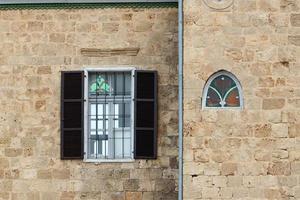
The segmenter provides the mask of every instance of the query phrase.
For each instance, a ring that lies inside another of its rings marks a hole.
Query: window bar
[[[123,92],[121,93],[123,93],[122,98],[122,113],[121,117],[122,116],[121,120],[123,120],[122,127],[122,158],[124,158],[124,134],[125,118],[125,104],[124,100],[125,94],[126,93],[125,90],[126,86],[125,88],[125,74],[123,71],[122,81],[123,79],[123,89],[122,87]]]
[[[96,160],[98,157],[99,149],[98,145],[99,146],[100,141],[97,140],[99,140],[98,133],[98,94],[97,94],[98,92],[96,88],[96,105],[95,103],[96,107],[96,138],[95,142],[96,144],[96,149],[94,150],[96,155]],[[97,79],[99,75],[100,74],[96,73],[95,81],[97,84]]]
[[[104,130],[103,135],[106,139],[106,134],[107,134],[107,141],[104,141],[104,145],[105,145],[104,149],[105,153],[104,156],[106,160],[108,152],[105,152],[108,150],[106,150],[109,143],[108,140],[109,142],[109,134],[107,133],[106,132],[106,128],[109,128],[107,127],[106,126],[106,111],[107,113],[106,106],[106,94],[107,96],[106,88],[105,88],[104,89],[104,100],[103,115],[104,122],[105,126],[104,124]],[[107,78],[108,76],[106,71],[105,73],[105,80],[103,84],[104,84],[108,84],[105,82],[107,82]],[[108,117],[108,125],[109,127],[109,115]],[[106,86],[104,85],[104,87]],[[109,109],[109,106],[108,107]]]
[[[112,93],[113,95],[113,109],[114,111],[112,119],[113,118],[112,122],[113,120],[113,139],[114,149],[113,158],[115,158],[116,144],[116,140],[115,127],[116,129],[115,124],[115,119],[116,115],[115,117],[116,113],[115,111],[116,107],[115,100],[117,90],[115,89],[117,89],[117,85],[115,84],[117,84],[116,77],[116,72],[114,72],[114,74],[113,78],[114,84],[111,85],[114,85],[113,91],[114,90]]]

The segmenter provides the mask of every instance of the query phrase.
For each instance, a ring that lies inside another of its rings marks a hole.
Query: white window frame
[[[202,96],[202,109],[211,109],[224,110],[228,110],[228,109],[232,110],[239,109],[237,110],[242,110],[244,107],[243,95],[243,91],[241,85],[239,81],[235,75],[229,72],[224,70],[221,70],[217,72],[210,76],[205,85],[204,88]],[[239,93],[240,105],[239,107],[207,107],[206,104],[206,100],[209,87],[211,83],[216,77],[220,76],[221,75],[225,75],[229,77],[235,82]]]
[[[134,77],[136,68],[134,67],[129,67],[109,66],[103,66],[98,68],[92,67],[88,67],[84,68],[84,157],[83,161],[86,162],[102,163],[115,162],[134,162],[134,112],[135,104],[134,100],[135,88],[135,81]],[[88,125],[89,121],[88,118],[89,102],[88,93],[89,89],[88,84],[88,73],[90,73],[91,72],[131,72],[131,126],[131,158],[117,159],[92,159],[88,158],[87,151],[88,153]]]

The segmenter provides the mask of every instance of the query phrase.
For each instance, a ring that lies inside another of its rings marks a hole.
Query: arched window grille
[[[237,78],[231,73],[227,71],[223,70],[213,74],[208,80],[205,86],[203,94],[202,103],[202,108],[242,108],[243,106],[243,102],[242,89],[240,84]]]

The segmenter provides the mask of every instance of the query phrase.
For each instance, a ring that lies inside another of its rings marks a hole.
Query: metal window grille
[[[87,159],[127,159],[132,158],[132,124],[131,126],[132,116],[131,112],[132,104],[132,77],[131,72],[88,72],[88,115],[87,152]]]

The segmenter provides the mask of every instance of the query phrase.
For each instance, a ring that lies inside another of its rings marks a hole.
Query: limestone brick
[[[296,0],[281,0],[280,3],[281,10],[285,12],[293,11],[296,12],[294,11],[299,11],[300,7],[299,7],[300,5],[298,1]]]
[[[272,133],[273,137],[276,137],[274,138],[278,137],[282,138],[283,137],[288,137],[288,128],[287,124],[273,124],[272,127]]]
[[[298,35],[292,35],[294,36],[289,36],[288,39],[289,44],[295,45],[296,46],[300,46],[300,36]]]
[[[267,110],[278,109],[282,109],[284,107],[285,103],[285,99],[263,99],[263,109]]]
[[[213,177],[212,180],[212,185],[215,187],[223,188],[227,186],[227,178],[224,176],[215,176],[217,177]]]
[[[204,175],[212,176],[215,175],[220,175],[221,173],[220,169],[220,165],[219,164],[215,164],[211,163],[212,164],[206,164],[204,168]]]
[[[228,187],[241,187],[243,183],[243,177],[239,176],[229,176],[228,179]]]
[[[5,151],[5,156],[10,157],[16,157],[22,155],[22,151],[23,153],[22,149],[18,148],[6,148]]]
[[[142,200],[142,193],[140,192],[126,192],[125,199],[128,200]]]
[[[290,165],[290,163],[288,162],[273,162],[275,163],[271,163],[268,168],[268,174],[275,175],[290,175],[291,173],[290,168],[291,170]]]
[[[230,175],[234,175],[236,173],[237,169],[237,164],[235,163],[223,163],[221,169],[221,174],[226,176]]]
[[[219,198],[220,194],[219,193],[219,188],[205,188],[204,186],[202,193],[202,197],[206,199],[215,199]]]
[[[290,19],[292,27],[293,26],[299,27],[300,25],[300,15],[298,14],[291,14],[291,18]]]

